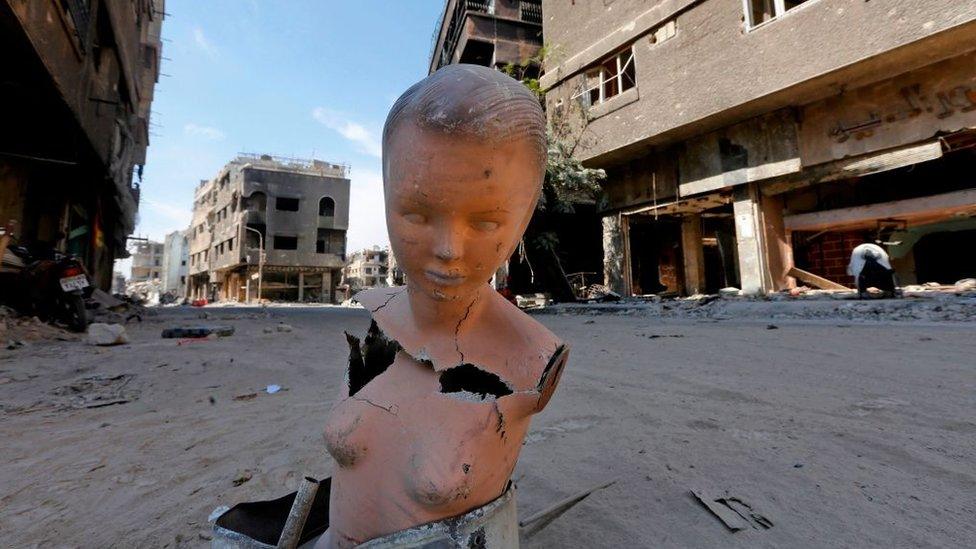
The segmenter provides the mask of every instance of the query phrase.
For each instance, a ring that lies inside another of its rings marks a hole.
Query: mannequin
[[[567,348],[555,335],[511,304],[487,284],[493,274],[514,252],[532,215],[541,190],[546,161],[545,118],[536,98],[520,83],[495,70],[468,64],[446,66],[407,90],[391,109],[383,133],[383,170],[386,217],[392,249],[408,285],[363,291],[355,298],[371,313],[372,323],[364,339],[349,335],[350,365],[340,398],[330,412],[325,429],[326,445],[337,465],[332,477],[329,530],[316,547],[350,547],[409,528],[462,515],[492,502],[506,492],[531,418],[548,404],[567,359]]]

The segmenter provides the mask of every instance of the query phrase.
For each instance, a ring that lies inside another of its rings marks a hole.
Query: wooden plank
[[[812,273],[794,267],[789,270],[788,275],[814,287],[827,290],[850,290],[850,288],[821,277]]]
[[[976,189],[963,190],[922,197],[886,202],[862,206],[844,208],[784,216],[785,229],[793,231],[814,231],[830,229],[853,228],[860,226],[871,226],[880,220],[895,219],[909,221],[913,219],[936,220],[940,218],[947,218],[959,213],[976,212]]]
[[[761,189],[764,195],[771,196],[821,183],[853,178],[882,172],[940,158],[943,152],[941,143],[936,140],[929,142],[902,147],[876,154],[835,161],[805,169],[801,172],[778,178],[763,185]]]

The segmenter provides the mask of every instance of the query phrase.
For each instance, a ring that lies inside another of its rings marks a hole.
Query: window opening
[[[276,197],[275,209],[281,211],[299,211],[299,199],[295,198]]]
[[[335,213],[335,201],[330,197],[326,196],[321,199],[319,203],[319,216],[328,217],[334,217]]]
[[[291,236],[275,235],[273,245],[274,249],[283,250],[297,250],[297,236]]]
[[[747,28],[751,29],[762,24],[773,20],[809,1],[810,0],[743,0]]]
[[[584,89],[575,95],[573,99],[582,99],[589,106],[600,104],[619,94],[636,87],[636,77],[633,48],[628,48],[603,60],[598,67],[589,71],[585,75]]]

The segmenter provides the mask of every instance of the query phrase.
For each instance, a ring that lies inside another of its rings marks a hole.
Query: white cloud
[[[184,134],[192,136],[199,136],[207,139],[216,141],[219,140],[223,140],[225,136],[223,132],[214,127],[208,126],[203,126],[192,123],[189,123],[184,126]]]
[[[347,253],[377,245],[382,246],[388,245],[389,241],[386,225],[382,178],[381,173],[377,170],[354,170],[351,175],[350,212]]]
[[[194,27],[193,32],[193,37],[196,44],[205,54],[212,58],[216,58],[218,55],[218,49],[208,40],[201,27]]]
[[[327,127],[339,133],[343,137],[354,144],[360,152],[379,158],[381,157],[381,143],[375,134],[362,125],[351,120],[341,113],[317,106],[312,113],[313,118]]]
[[[183,229],[189,226],[192,218],[192,212],[190,209],[190,203],[183,207],[178,206],[168,203],[145,198],[141,201],[152,213],[165,220],[165,225],[171,227],[167,232],[178,229]],[[159,235],[152,235],[158,238]]]

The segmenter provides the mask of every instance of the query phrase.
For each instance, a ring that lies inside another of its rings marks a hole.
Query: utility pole
[[[262,233],[256,229],[249,227],[245,225],[245,229],[253,232],[257,234],[259,239],[259,264],[258,291],[257,289],[259,303],[261,302],[262,296],[263,267],[265,256]]]

